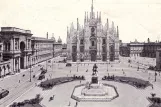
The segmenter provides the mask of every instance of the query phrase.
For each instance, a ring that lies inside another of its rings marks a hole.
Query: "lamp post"
[[[30,83],[31,81],[31,55],[30,57]]]
[[[53,69],[53,59],[52,61],[52,71]]]
[[[108,59],[107,61],[107,73],[108,71]]]
[[[155,69],[155,80],[154,80],[156,83],[156,78],[157,74]]]
[[[139,71],[139,61],[138,63],[137,61],[138,65],[137,71]]]
[[[46,72],[47,70],[47,59],[46,61]]]
[[[78,61],[77,63],[77,73],[78,71]]]

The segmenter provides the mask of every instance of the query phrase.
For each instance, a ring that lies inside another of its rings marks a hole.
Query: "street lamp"
[[[136,63],[138,63],[138,67],[137,71],[139,71],[139,62]]]
[[[46,72],[47,70],[47,59],[46,61]]]
[[[30,57],[30,83],[31,81],[31,55]]]
[[[52,71],[53,69],[53,59],[52,61]]]
[[[78,61],[77,63],[77,73],[78,71]]]
[[[108,59],[107,61],[107,73],[108,71]]]
[[[155,69],[155,80],[154,80],[156,83],[156,78],[157,74]]]

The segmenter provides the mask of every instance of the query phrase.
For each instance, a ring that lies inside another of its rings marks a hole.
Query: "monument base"
[[[96,76],[92,76],[91,80],[91,84],[98,84],[98,77]]]
[[[90,88],[85,85],[87,84],[80,84],[82,85],[75,86],[75,87],[72,94],[71,98],[75,99],[77,101],[92,101],[96,102],[94,101],[105,102],[110,101],[118,97],[119,96],[115,87],[111,85],[105,84],[99,84],[101,85],[95,84],[91,84]]]

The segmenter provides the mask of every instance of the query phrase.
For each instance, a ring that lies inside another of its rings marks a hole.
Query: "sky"
[[[90,12],[91,6],[91,0],[0,0],[0,27],[16,27],[27,30],[31,30],[33,36],[42,37],[46,37],[47,31],[50,38],[53,32],[56,40],[61,37],[64,44],[66,42],[67,30],[67,26],[70,26],[73,21],[75,28],[76,24],[77,18],[79,18],[79,23],[83,25],[85,12],[86,11]],[[102,20],[103,26],[108,18],[111,26],[112,21],[114,21],[115,26],[119,26],[120,40],[127,43],[136,39],[141,42],[147,41],[147,38],[150,38],[151,41],[161,40],[161,0],[94,0],[94,12],[101,11],[102,16]]]

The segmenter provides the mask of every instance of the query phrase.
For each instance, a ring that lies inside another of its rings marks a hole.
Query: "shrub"
[[[82,80],[85,80],[85,78],[86,77],[82,76]]]
[[[15,102],[10,106],[12,107],[16,107],[17,106],[17,102]]]

